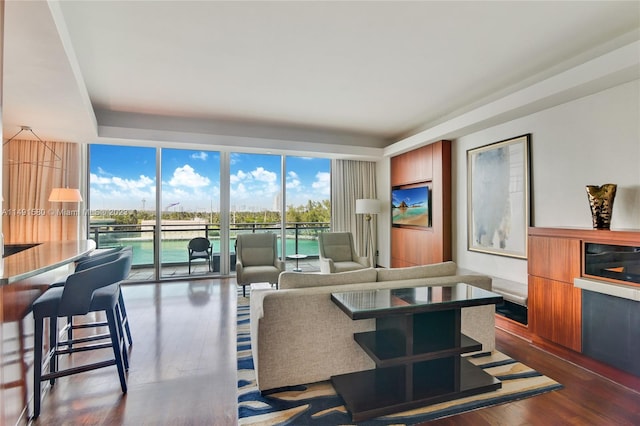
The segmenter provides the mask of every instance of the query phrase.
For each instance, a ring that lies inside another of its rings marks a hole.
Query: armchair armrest
[[[279,270],[282,272],[286,270],[285,262],[279,259],[276,259],[274,263],[274,266]]]
[[[369,260],[369,258],[365,256],[356,256],[358,257],[354,258],[354,261],[362,265],[366,268],[370,267],[371,266]]]
[[[242,260],[237,259],[236,262],[236,276],[237,282],[241,284],[243,281],[243,265],[241,261]]]
[[[330,258],[320,258],[320,265],[321,273],[327,274],[329,273],[333,273],[335,272],[335,268],[333,260]]]

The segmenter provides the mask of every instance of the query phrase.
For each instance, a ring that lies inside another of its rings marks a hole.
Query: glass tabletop
[[[502,299],[501,295],[464,283],[458,283],[448,286],[428,286],[411,288],[389,289],[376,289],[350,292],[332,293],[332,300],[346,313],[354,319],[376,317],[394,310],[398,313],[411,313],[488,304],[500,303]]]

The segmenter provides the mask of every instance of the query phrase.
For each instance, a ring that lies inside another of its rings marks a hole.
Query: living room
[[[421,121],[402,134],[395,134],[391,143],[376,135],[303,128],[291,126],[278,133],[272,122],[258,122],[245,126],[217,118],[205,122],[195,116],[183,121],[151,115],[157,110],[151,107],[128,114],[116,110],[107,112],[106,103],[93,108],[90,101],[96,94],[78,91],[76,82],[66,94],[74,99],[77,117],[54,116],[52,109],[73,110],[54,106],[59,99],[48,99],[45,81],[64,88],[80,67],[70,59],[56,66],[64,70],[65,80],[48,77],[39,80],[38,90],[26,90],[31,84],[14,85],[17,70],[30,68],[42,45],[16,52],[13,43],[5,54],[3,121],[5,140],[22,125],[29,125],[46,140],[62,140],[81,143],[133,143],[153,146],[170,144],[177,140],[184,146],[219,146],[226,149],[240,145],[247,151],[286,151],[376,162],[377,198],[385,205],[391,203],[391,158],[442,140],[451,140],[451,257],[462,268],[521,284],[528,283],[528,263],[526,257],[506,256],[468,249],[468,151],[523,135],[530,135],[529,172],[529,226],[543,228],[592,228],[592,218],[585,189],[586,185],[618,184],[611,224],[613,230],[640,230],[640,128],[640,71],[638,7],[637,2],[620,2],[610,9],[601,5],[609,2],[593,2],[594,9],[572,29],[594,28],[594,32],[587,31],[564,34],[581,42],[525,67],[526,62],[552,47],[545,45],[505,62],[512,82],[482,90],[477,85],[465,88],[476,93],[476,99],[463,104],[452,102],[436,116],[421,116]],[[34,1],[18,21],[6,22],[4,40],[16,31],[30,32],[33,27],[52,30],[58,49],[68,55],[72,36],[58,32],[65,6]],[[376,216],[378,257],[377,265],[392,267],[392,231],[390,210],[384,209]],[[78,21],[70,18],[81,11],[66,10],[69,32],[78,31]],[[5,21],[15,12],[16,2],[5,2]],[[17,107],[19,97],[34,99],[29,107]],[[414,98],[428,97],[422,87],[411,92]],[[393,109],[391,100],[385,97],[380,103],[382,109]],[[11,75],[7,76],[8,58],[14,61]],[[565,9],[557,14],[573,24]],[[351,141],[337,144],[331,140]]]

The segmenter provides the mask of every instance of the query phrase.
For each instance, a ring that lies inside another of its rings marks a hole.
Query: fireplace
[[[640,247],[584,242],[584,277],[602,278],[631,283],[640,285]]]

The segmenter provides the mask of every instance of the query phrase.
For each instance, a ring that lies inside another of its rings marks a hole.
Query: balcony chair
[[[190,240],[188,244],[188,256],[189,274],[191,274],[191,264],[192,260],[199,259],[206,259],[208,266],[209,273],[212,271],[212,249],[210,241],[208,239],[201,237],[197,237]]]
[[[241,234],[237,235],[235,246],[236,254],[236,273],[237,285],[243,287],[243,297],[246,297],[245,286],[253,283],[266,282],[277,285],[279,274],[285,270],[285,262],[279,259],[277,255],[277,238],[276,234],[268,232],[263,233]]]
[[[133,253],[133,249],[130,245],[116,248],[109,249],[96,255],[90,256],[86,256],[76,263],[75,272],[79,272],[106,263],[116,260],[124,253],[128,252],[132,257]],[[86,323],[74,325],[72,316],[68,316],[66,328],[67,338],[67,342],[73,342],[73,331],[79,329],[84,329],[94,327],[104,327],[108,324],[104,321]],[[126,309],[122,293],[119,293],[119,306],[122,326],[126,332],[127,342],[130,347],[133,343]],[[55,287],[64,286],[65,282],[52,283],[50,287]],[[95,337],[96,339],[109,337],[108,335],[102,334]],[[68,343],[70,348],[72,347],[72,343]]]
[[[128,368],[128,357],[125,346],[119,308],[120,282],[127,277],[131,267],[132,257],[130,251],[124,251],[117,259],[70,275],[63,286],[51,287],[33,303],[32,310],[35,322],[34,333],[34,407],[33,420],[39,416],[41,401],[41,382],[48,380],[53,387],[57,378],[115,365],[118,372],[122,392],[127,393],[127,386],[125,372]],[[85,315],[102,311],[106,314],[110,341],[106,343],[89,344],[93,339],[76,339],[75,343],[82,344],[76,348],[62,349],[68,342],[58,342],[58,317]],[[58,355],[97,349],[106,349],[110,347],[113,351],[113,358],[106,360],[79,365],[62,370],[58,370]],[[49,350],[45,356],[49,366],[49,373],[42,374],[44,318],[49,318]]]
[[[371,265],[367,256],[359,256],[355,250],[352,233],[348,232],[331,232],[329,233],[321,233],[318,240],[319,250],[319,257],[321,273],[332,273],[349,271],[367,268]]]

